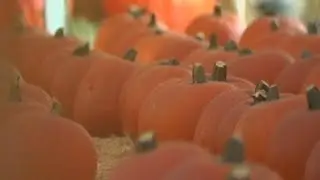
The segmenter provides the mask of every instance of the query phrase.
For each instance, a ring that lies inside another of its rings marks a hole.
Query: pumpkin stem
[[[123,57],[123,59],[133,62],[134,62],[138,54],[137,50],[136,50],[132,48],[128,50]]]
[[[266,92],[268,92],[270,87],[269,85],[266,81],[262,80],[256,85],[255,90],[255,92],[261,91],[262,90]]]
[[[236,42],[232,40],[229,40],[224,46],[224,50],[227,51],[234,51],[238,50],[238,47]]]
[[[314,85],[312,85],[307,88],[307,98],[308,106],[309,110],[320,110],[320,92],[318,88]]]
[[[228,175],[227,180],[250,180],[251,178],[250,179],[251,169],[246,165],[242,165],[238,166],[234,166],[231,171]]]
[[[265,102],[267,100],[267,96],[266,91],[262,90],[260,90],[258,91],[254,93],[253,93],[251,97],[252,97],[253,101],[252,105],[254,105],[258,104],[262,102]]]
[[[267,99],[265,100],[270,101],[271,101],[280,99],[280,95],[279,90],[277,85],[272,85],[268,88],[270,89],[266,92]]]
[[[244,146],[243,142],[239,137],[233,136],[233,137],[229,139],[226,143],[225,148],[222,154],[222,161],[226,163],[239,164],[244,162],[245,160]]]
[[[157,19],[155,14],[153,12],[150,16],[150,19],[148,25],[149,27],[153,27],[152,28],[157,26]]]
[[[278,21],[274,19],[270,22],[270,27],[272,31],[276,31],[279,30],[280,26]]]
[[[85,44],[77,48],[73,51],[73,55],[78,56],[86,56],[90,54],[90,45],[89,43],[85,43]]]
[[[214,66],[213,72],[211,76],[211,80],[216,81],[225,81],[223,82],[227,81],[227,66],[225,62],[221,61],[217,61]]]
[[[309,22],[307,25],[308,34],[312,35],[316,35],[319,34],[319,30],[320,32],[319,27],[319,26],[317,22]]]
[[[307,59],[312,57],[312,53],[310,51],[306,50],[304,50],[301,54],[301,58],[303,59]]]
[[[239,56],[243,56],[252,55],[253,53],[253,51],[247,48],[245,48],[240,50],[239,49],[238,54]]]
[[[210,36],[208,50],[214,50],[219,48],[218,39],[217,35],[213,34]]]
[[[192,71],[192,83],[194,84],[198,84],[207,82],[207,79],[205,71],[202,65],[197,63],[195,64],[194,65]]]
[[[177,59],[174,58],[170,59],[161,61],[160,60],[158,64],[161,65],[167,65],[176,66],[180,65],[180,63]]]
[[[213,12],[214,16],[219,17],[223,16],[222,15],[222,7],[219,5],[215,5],[214,8]]]
[[[150,151],[156,149],[158,145],[156,137],[156,134],[153,132],[146,132],[139,136],[139,137],[135,145],[135,149],[137,153],[145,153]]]
[[[9,101],[17,102],[21,102],[22,100],[21,94],[20,91],[20,84],[22,79],[21,75],[17,74],[17,75],[10,88]]]
[[[137,5],[131,5],[128,10],[129,14],[134,18],[137,19],[146,14],[147,11],[146,8],[141,7]]]
[[[61,27],[62,28],[58,28],[54,34],[54,37],[57,38],[61,38],[65,37],[65,33],[63,28]]]
[[[196,39],[200,41],[204,41],[205,39],[205,34],[203,32],[199,32],[195,35],[195,39]]]
[[[55,115],[61,115],[62,113],[62,106],[60,102],[55,98],[53,96],[53,101],[51,109],[51,113]]]

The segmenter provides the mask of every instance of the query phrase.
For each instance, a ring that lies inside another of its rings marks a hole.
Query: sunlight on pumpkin
[[[46,0],[45,3],[45,18],[47,31],[52,34],[54,34],[54,33],[58,28],[65,27],[66,23],[66,19],[67,13],[66,8],[67,10],[66,4],[67,4],[65,0]]]

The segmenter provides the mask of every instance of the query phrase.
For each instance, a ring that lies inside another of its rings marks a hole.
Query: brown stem
[[[232,40],[229,40],[224,46],[224,50],[227,51],[234,51],[238,50],[238,47],[236,42]]]
[[[312,85],[307,88],[307,99],[309,110],[320,110],[320,92],[318,88],[314,85]]]
[[[277,85],[271,85],[269,88],[269,89],[266,94],[267,98],[266,100],[269,101],[278,100],[280,99],[280,95],[279,90]]]
[[[320,32],[318,22],[309,22],[307,25],[308,34],[312,35],[316,35],[319,34],[319,30]]]
[[[252,94],[253,103],[250,105],[255,105],[261,103],[261,102],[265,102],[267,100],[267,96],[266,91],[262,90],[260,90]]]
[[[221,61],[217,61],[214,66],[213,72],[211,76],[211,80],[216,81],[225,81],[223,82],[227,81],[227,66],[225,62]]]
[[[272,31],[276,31],[279,30],[280,26],[278,21],[274,19],[270,22],[270,27]]]
[[[223,150],[222,156],[221,158],[222,162],[235,164],[239,164],[244,162],[245,161],[245,157],[244,146],[243,141],[238,137],[235,136],[231,138],[226,142],[224,152]]]
[[[150,20],[149,21],[148,26],[152,28],[157,26],[157,19],[155,14],[153,12],[150,16]]]
[[[192,83],[195,84],[206,83],[207,81],[207,79],[204,68],[203,67],[201,64],[195,63],[197,64],[194,64],[192,71]]]
[[[203,32],[199,32],[195,35],[195,39],[196,39],[200,41],[204,41],[206,37],[205,38],[205,34]]]
[[[55,38],[61,38],[65,37],[65,33],[63,28],[58,28],[60,29],[57,29],[54,35]]]
[[[312,53],[310,51],[306,50],[304,50],[301,54],[301,58],[303,59],[307,59],[312,57]]]
[[[218,39],[218,37],[214,34],[213,33],[210,37],[209,42],[208,50],[215,50],[219,48]]]
[[[128,11],[129,13],[133,18],[137,19],[141,17],[147,13],[147,9],[139,6],[133,5],[131,6],[130,6]]]
[[[216,5],[214,6],[213,15],[217,17],[221,17],[222,15],[222,7],[220,5]]]
[[[139,136],[138,140],[137,140],[135,145],[135,149],[137,153],[145,153],[153,150],[157,148],[158,144],[157,142],[156,135],[154,132],[146,132]]]
[[[255,92],[257,92],[261,90],[265,90],[263,91],[268,92],[270,87],[270,86],[266,81],[262,80],[256,85],[255,90]]]
[[[63,110],[61,103],[55,98],[53,98],[53,101],[51,109],[51,113],[55,115],[59,115],[59,117],[62,113],[62,108]]]
[[[174,58],[170,59],[161,61],[160,60],[158,64],[161,65],[165,65],[176,66],[180,65],[180,63],[177,59]]]
[[[9,101],[16,102],[20,102],[22,101],[20,85],[21,81],[22,80],[20,75],[17,75],[10,88]]]
[[[251,174],[251,170],[249,166],[245,165],[241,165],[237,166],[234,166],[231,171],[228,175],[227,180],[250,180]]]
[[[136,50],[132,48],[128,50],[123,57],[123,59],[133,62],[135,61],[138,54],[137,50]]]
[[[240,50],[239,49],[238,54],[239,56],[243,56],[252,55],[253,53],[253,51],[247,48],[245,48]]]
[[[85,44],[77,48],[73,51],[73,55],[78,56],[86,56],[90,54],[90,45],[89,43],[85,43]]]

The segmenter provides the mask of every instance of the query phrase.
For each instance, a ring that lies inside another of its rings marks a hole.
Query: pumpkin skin
[[[118,166],[115,167],[113,171],[111,171],[109,178],[111,180],[127,179],[138,180],[151,180],[149,179],[158,180],[162,180],[165,175],[169,172],[175,167],[188,161],[188,159],[199,158],[211,158],[211,155],[200,147],[191,143],[177,141],[175,142],[167,142],[159,144],[157,147],[153,147],[148,144],[147,143],[154,143],[152,142],[147,142],[150,140],[145,140],[147,145],[142,148],[142,152],[139,151],[121,162]],[[146,169],[148,169],[148,173],[144,173]],[[139,141],[135,144],[139,145]]]
[[[303,85],[300,91],[301,92],[303,92],[305,88],[311,85],[313,85],[320,86],[319,76],[320,74],[320,63],[315,64],[315,67],[312,68],[306,77],[306,78],[303,83]]]
[[[7,29],[16,24],[16,22],[20,17],[22,13],[22,10],[19,4],[18,0],[9,0],[5,1],[1,1],[0,6],[1,7],[0,12],[0,31]]]
[[[200,48],[204,48],[204,43],[200,42],[193,38],[180,34],[169,32],[160,32],[154,36],[147,36],[140,39],[133,47],[134,49],[138,51],[138,55],[136,61],[137,62],[143,64],[149,64],[160,60],[174,58],[180,61],[185,57],[192,51]]]
[[[315,180],[319,179],[320,176],[319,171],[319,160],[320,158],[319,153],[320,143],[318,142],[315,146],[310,154],[310,155],[307,162],[305,170],[304,180]]]
[[[190,23],[186,28],[185,32],[189,35],[194,36],[198,33],[201,32],[205,34],[206,39],[209,39],[212,34],[214,34],[217,36],[218,44],[221,45],[225,45],[228,41],[232,40],[236,42],[238,42],[242,33],[244,29],[244,25],[242,24],[240,19],[234,14],[228,13],[223,11],[222,7],[218,5],[216,5],[213,10],[212,14],[206,15],[201,15],[196,18],[192,21]]]
[[[157,134],[159,141],[177,140],[192,140],[194,135],[195,128],[202,109],[212,99],[224,92],[236,88],[236,86],[231,83],[216,81],[207,81],[201,65],[195,65],[193,79],[188,80],[180,79],[173,79],[165,82],[153,90],[140,108],[138,127],[139,132],[142,132],[150,130],[154,130]],[[166,122],[162,120],[166,118]]]
[[[274,83],[278,85],[280,91],[282,92],[298,94],[301,92],[302,86],[303,88],[303,93],[305,88],[303,85],[306,80],[307,77],[311,70],[312,69],[319,64],[320,57],[311,55],[311,57],[303,57],[298,60],[294,63],[286,67],[279,75],[276,79]]]
[[[278,75],[283,69],[294,62],[294,59],[289,55],[285,53],[277,51],[265,51],[263,52],[257,52],[246,56],[240,57],[235,61],[229,64],[229,71],[232,75],[249,80],[250,81],[255,84],[259,83],[261,79],[265,80],[269,83],[273,84]],[[247,70],[250,69],[250,71]]]
[[[36,111],[29,113],[11,116],[1,124],[1,133],[0,143],[3,148],[0,151],[0,155],[2,160],[0,164],[1,170],[0,178],[11,180],[28,180],[39,179],[66,180],[71,179],[94,180],[97,167],[96,160],[97,162],[96,153],[93,144],[89,135],[81,126],[69,120],[43,112]],[[78,149],[75,153],[74,148]],[[68,136],[68,141],[65,140]]]
[[[188,70],[183,68],[178,65],[173,65],[167,64],[169,65],[152,65],[149,67],[147,67],[143,70],[139,74],[131,76],[127,81],[122,89],[120,97],[120,113],[124,132],[129,134],[134,140],[137,136],[138,128],[138,120],[139,112],[140,108],[145,100],[152,91],[154,89],[161,84],[166,81],[170,79],[175,78],[187,79],[191,78],[191,74]]]
[[[259,163],[266,163],[266,153],[270,139],[275,130],[289,114],[294,113],[297,111],[304,110],[306,109],[307,105],[304,94],[299,96],[296,96],[284,98],[266,103],[253,107],[244,112],[240,118],[235,129],[235,132],[240,133],[243,140],[246,145],[246,156],[249,161]],[[266,113],[262,118],[261,113]]]
[[[316,143],[320,140],[320,136],[319,129],[320,125],[319,120],[320,116],[319,105],[319,91],[314,87],[310,87],[307,95],[309,110],[302,110],[295,113],[286,117],[279,126],[278,126],[270,139],[270,143],[267,150],[267,165],[273,169],[281,175],[284,179],[297,180],[303,179],[305,169],[305,165],[307,161],[308,157]]]
[[[135,69],[135,64],[125,61],[122,59],[115,56],[97,52],[95,56],[95,61],[92,61],[91,65],[88,71],[81,81],[78,87],[78,91],[75,97],[74,108],[74,120],[84,126],[92,136],[101,137],[105,137],[114,134],[118,134],[122,133],[121,123],[119,117],[119,98],[122,86]]]

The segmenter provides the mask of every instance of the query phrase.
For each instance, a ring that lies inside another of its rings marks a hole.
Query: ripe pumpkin
[[[215,34],[217,37],[217,41],[219,45],[225,45],[228,41],[232,40],[233,41],[238,42],[242,33],[244,29],[244,26],[238,16],[229,12],[225,12],[220,5],[215,5],[214,8],[213,12],[210,14],[201,15],[192,20],[185,30],[186,34],[193,36],[200,32],[204,33],[206,39],[209,39],[212,34]]]
[[[0,166],[0,178],[10,180],[28,180],[41,179],[64,180],[74,179],[85,180],[94,180],[97,168],[97,159],[95,150],[91,139],[87,132],[79,125],[71,121],[49,113],[34,111],[7,117],[8,119],[2,122],[0,129],[0,143],[1,147],[0,154],[1,159]],[[77,151],[74,151],[76,147]]]
[[[280,176],[266,167],[258,165],[246,163],[244,157],[244,146],[240,140],[233,138],[227,143],[225,151],[221,157],[211,158],[194,158],[189,160],[185,163],[178,166],[171,171],[163,180],[191,180],[198,179],[209,180],[213,179],[217,180],[234,179],[245,179],[260,180],[263,176],[263,179],[268,180],[283,180]]]
[[[299,180],[303,179],[305,169],[305,165],[307,161],[308,157],[316,143],[320,140],[320,134],[319,130],[320,126],[319,120],[320,116],[319,105],[319,97],[320,92],[315,86],[311,86],[307,91],[307,95],[309,110],[301,110],[297,112],[286,117],[282,122],[275,130],[273,134],[270,138],[269,144],[267,150],[267,165],[273,169],[281,175],[285,179],[295,180]]]
[[[307,108],[307,104],[304,95],[300,95],[298,96],[288,97],[266,103],[251,108],[244,112],[238,121],[237,126],[235,129],[236,132],[241,134],[242,139],[246,145],[246,156],[249,161],[259,163],[266,163],[266,153],[270,139],[276,128],[282,123],[286,116],[297,111],[303,110]],[[265,114],[261,118],[261,113]]]
[[[308,159],[305,170],[304,180],[318,180],[316,179],[320,178],[319,169],[319,157],[320,159],[319,153],[320,143],[318,142],[314,147]]]
[[[123,161],[111,171],[109,178],[111,180],[127,179],[136,180],[162,180],[164,176],[168,173],[175,167],[180,165],[193,158],[211,158],[211,154],[208,153],[200,147],[191,143],[183,142],[170,142],[162,143],[158,145],[156,139],[148,132],[141,135],[136,144],[137,153],[129,157]],[[146,169],[149,171],[146,173]]]
[[[256,84],[260,82],[262,79],[272,84],[283,69],[294,62],[294,59],[289,55],[285,53],[277,51],[264,51],[262,52],[256,52],[251,55],[239,57],[237,60],[229,64],[229,73],[235,76],[246,79]],[[250,71],[247,70],[250,69]]]
[[[119,115],[119,104],[118,100],[122,88],[125,82],[133,72],[136,66],[133,63],[125,61],[121,58],[103,53],[96,52],[94,61],[92,61],[90,68],[78,86],[78,91],[75,97],[74,108],[74,120],[84,126],[92,136],[103,137],[113,134],[118,134],[122,133],[121,123]]]
[[[74,101],[79,85],[81,81],[88,71],[92,63],[95,59],[94,52],[92,56],[90,49],[89,44],[87,43],[77,48],[71,53],[61,57],[58,59],[64,59],[61,65],[57,68],[51,83],[49,92],[51,93],[53,97],[57,98],[62,105],[63,109],[62,115],[69,118],[73,119]]]
[[[159,141],[178,140],[192,140],[197,122],[203,107],[213,99],[223,92],[237,88],[236,86],[231,83],[221,82],[219,80],[212,81],[208,81],[203,68],[200,64],[196,64],[193,70],[193,78],[189,80],[181,79],[173,79],[166,82],[155,88],[142,105],[140,109],[138,127],[139,132],[151,130],[156,131]]]
[[[179,66],[178,61],[174,60],[170,60],[166,62],[161,62],[161,65],[152,65],[147,67],[138,74],[130,77],[125,84],[122,89],[120,97],[120,112],[121,118],[123,125],[123,131],[129,134],[134,140],[137,136],[138,130],[138,117],[140,108],[145,100],[152,91],[154,89],[161,84],[166,81],[173,78],[179,78],[186,79],[191,77],[191,73],[186,69]]]
[[[311,55],[311,57],[302,57],[294,63],[287,66],[278,76],[275,81],[275,84],[277,84],[281,92],[292,93],[297,94],[301,92],[302,86],[304,90],[306,88],[303,85],[307,77],[311,70],[312,69],[319,64],[320,56],[315,55]]]
[[[180,61],[186,57],[192,51],[200,48],[204,48],[204,43],[200,42],[194,38],[190,37],[180,34],[169,32],[164,32],[160,31],[154,36],[149,36],[143,37],[132,47],[139,52],[136,61],[137,62],[143,64],[149,64],[160,60],[174,58]]]

